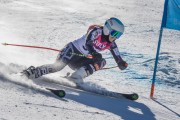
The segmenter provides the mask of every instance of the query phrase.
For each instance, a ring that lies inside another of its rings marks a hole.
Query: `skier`
[[[55,63],[54,64],[50,64],[44,65],[37,67],[31,66],[27,69],[23,71],[23,74],[27,77],[31,79],[37,78],[43,75],[56,72],[62,70],[67,64],[71,69],[75,70],[75,72],[71,74],[69,78],[76,83],[82,83],[84,78],[103,68],[105,66],[106,62],[105,60],[99,52],[107,49],[110,50],[119,68],[122,70],[126,69],[128,65],[121,57],[120,53],[117,46],[115,42],[115,40],[120,38],[124,31],[124,26],[122,22],[118,19],[113,17],[105,21],[104,26],[95,25],[91,25],[88,30],[87,33],[80,38],[69,43],[62,49],[57,58]],[[88,56],[91,55],[92,59],[85,57]]]

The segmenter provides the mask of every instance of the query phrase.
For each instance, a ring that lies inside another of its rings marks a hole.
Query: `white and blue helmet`
[[[111,18],[107,20],[106,20],[105,24],[103,28],[103,31],[104,35],[110,35],[117,38],[118,39],[124,32],[124,27],[123,23],[118,19],[113,17]]]

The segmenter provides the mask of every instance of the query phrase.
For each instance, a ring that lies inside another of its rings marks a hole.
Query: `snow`
[[[67,43],[76,39],[85,33],[89,25],[94,24],[103,24],[106,19],[113,16],[122,20],[125,25],[125,33],[117,42],[118,46],[123,58],[128,62],[129,66],[126,70],[121,71],[117,68],[102,71],[98,71],[91,76],[85,79],[85,83],[84,87],[88,87],[92,89],[99,87],[102,89],[118,92],[123,92],[128,93],[135,92],[139,94],[139,99],[135,102],[123,99],[118,100],[116,99],[93,95],[78,91],[66,90],[67,96],[63,99],[59,99],[40,86],[50,87],[59,89],[57,82],[62,82],[68,84],[73,84],[60,78],[68,72],[73,72],[67,67],[62,71],[49,75],[43,77],[36,80],[29,80],[20,76],[15,74],[32,65],[37,66],[54,62],[58,53],[53,51],[16,47],[0,45],[0,120],[30,120],[43,119],[47,120],[51,119],[56,120],[62,119],[63,120],[82,120],[86,119],[91,120],[99,119],[108,120],[167,120],[179,120],[180,114],[180,101],[180,48],[180,32],[175,30],[164,29],[157,75],[155,90],[155,101],[149,98],[151,83],[158,40],[159,30],[161,22],[164,2],[164,0],[130,0],[132,1],[123,0],[119,1],[115,0],[92,0],[90,1],[78,0],[0,0],[0,43],[9,43],[41,46],[50,47],[57,49],[62,49]],[[107,61],[107,68],[116,65],[109,51],[103,51],[103,56]]]

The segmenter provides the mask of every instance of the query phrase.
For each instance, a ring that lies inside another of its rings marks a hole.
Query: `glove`
[[[94,62],[98,62],[98,61],[102,60],[102,55],[100,53],[96,52],[92,53],[92,54]]]
[[[119,69],[123,70],[127,68],[128,64],[124,61],[122,59],[122,61],[118,63],[118,65]]]

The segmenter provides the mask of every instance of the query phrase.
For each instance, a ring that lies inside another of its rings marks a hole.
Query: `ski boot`
[[[35,66],[31,66],[27,69],[22,71],[22,75],[26,76],[28,79],[34,79],[39,77],[43,75],[41,75],[41,70],[38,68],[33,67]]]

